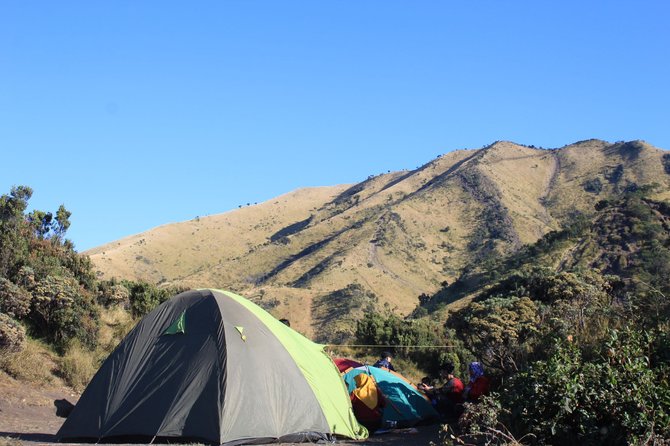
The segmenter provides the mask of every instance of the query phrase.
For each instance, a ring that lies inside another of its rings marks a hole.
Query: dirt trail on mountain
[[[561,168],[560,158],[556,153],[552,152],[552,156],[553,164],[551,173],[550,178],[540,198],[540,202],[543,203],[543,214],[541,217],[546,225],[550,226],[553,219],[547,208],[546,203],[554,189],[558,180]]]

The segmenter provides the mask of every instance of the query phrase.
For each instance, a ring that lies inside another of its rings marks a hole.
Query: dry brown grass
[[[131,314],[120,306],[116,306],[108,309],[102,309],[100,315],[100,327],[98,341],[98,347],[96,352],[99,362],[105,359],[116,347],[123,339],[132,328],[136,325],[137,321],[132,318]]]
[[[62,357],[58,359],[59,369],[59,373],[68,384],[76,391],[82,391],[96,372],[99,366],[95,353],[83,347],[77,343],[73,343]]]
[[[35,339],[27,338],[25,347],[21,352],[15,353],[0,352],[0,368],[13,378],[21,381],[43,385],[53,384],[59,382],[58,377],[62,377],[65,382],[77,391],[83,390],[97,370],[100,364],[114,349],[136,323],[131,317],[128,312],[119,307],[109,309],[102,309],[98,348],[93,352],[74,342],[62,357],[53,352],[50,347]]]
[[[7,374],[18,380],[39,384],[50,384],[54,382],[54,377],[53,372],[56,368],[56,354],[51,351],[46,345],[38,341],[28,338],[24,349],[18,353],[0,354],[0,369],[4,370]]]

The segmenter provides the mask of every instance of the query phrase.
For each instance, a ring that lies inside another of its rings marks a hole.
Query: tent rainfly
[[[383,412],[383,422],[394,421],[406,426],[414,425],[423,422],[432,422],[439,419],[439,415],[433,407],[429,399],[414,386],[408,379],[396,372],[383,368],[362,365],[354,368],[349,368],[342,374],[349,391],[353,391],[356,387],[354,377],[363,373],[372,376],[378,387],[387,399],[389,403]],[[343,364],[342,360],[338,360],[337,364]]]
[[[258,306],[231,292],[207,289],[184,292],[163,303],[142,319],[106,360],[85,390],[74,409],[56,435],[60,441],[106,441],[143,442],[174,439],[229,445],[329,440],[336,436],[358,439],[366,438],[368,432],[355,420],[347,390],[336,367],[320,345],[312,342],[277,320]]]

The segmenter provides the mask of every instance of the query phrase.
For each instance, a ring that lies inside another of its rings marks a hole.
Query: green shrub
[[[127,286],[112,279],[113,280],[100,282],[97,285],[97,302],[105,307],[109,307],[114,305],[125,304],[130,302],[131,291]]]
[[[446,446],[467,445],[520,446],[533,439],[533,434],[528,434],[518,440],[501,421],[504,411],[500,403],[500,395],[493,393],[482,397],[478,403],[465,403],[463,412],[458,421],[456,430],[450,425],[444,425],[440,437],[442,444]]]
[[[48,276],[43,280],[37,283],[33,291],[33,302],[30,317],[37,334],[52,342],[59,348],[64,349],[70,341],[76,339],[90,346],[94,346],[97,340],[98,326],[98,312],[91,299],[79,285],[77,281],[70,277]]]
[[[585,444],[627,444],[641,442],[650,437],[670,439],[670,389],[668,363],[651,363],[649,353],[656,349],[659,334],[631,329],[612,331],[597,355],[591,359],[585,358],[575,343],[562,343],[548,360],[535,362],[527,370],[513,377],[508,386],[503,392],[503,406],[511,411],[510,424],[519,432],[529,432],[535,435],[541,443],[562,444],[574,443]]]
[[[25,341],[25,330],[21,325],[6,314],[0,313],[0,355],[4,355],[21,351],[23,349]]]
[[[123,281],[122,283],[129,291],[130,308],[131,312],[134,317],[141,317],[147,314],[157,306],[175,295],[186,290],[184,287],[172,287],[160,288],[154,285],[144,282],[139,282]]]
[[[422,369],[436,374],[441,364],[448,360],[457,364],[461,364],[461,358],[467,358],[471,356],[465,352],[461,342],[455,337],[453,332],[447,332],[442,323],[428,319],[403,319],[393,314],[383,315],[369,311],[356,325],[356,339],[359,344],[387,346],[391,345],[395,355],[405,358],[419,364]],[[370,353],[377,355],[381,354],[381,349],[377,348]],[[451,349],[445,349],[444,345],[452,345]],[[439,346],[432,350],[429,346]]]
[[[490,298],[481,302],[474,302],[451,318],[449,326],[461,334],[466,346],[472,351],[484,362],[497,368],[506,373],[514,372],[524,365],[537,340],[538,325],[540,321],[537,304],[527,297],[521,297],[511,296]]]
[[[485,434],[490,433],[490,429],[496,429],[498,426],[502,408],[500,403],[498,394],[493,393],[491,394],[482,396],[477,403],[464,403],[464,410],[458,421],[458,426],[461,432],[465,434]]]
[[[0,277],[0,312],[4,313],[12,317],[19,319],[23,318],[29,313],[32,296],[28,291],[6,279]]]

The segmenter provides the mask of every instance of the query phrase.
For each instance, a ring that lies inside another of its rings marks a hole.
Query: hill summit
[[[229,289],[245,295],[280,317],[288,317],[297,329],[319,340],[332,339],[366,311],[386,308],[405,315],[415,309],[420,295],[432,294],[460,278],[486,260],[514,253],[549,233],[569,226],[577,218],[594,214],[594,203],[612,198],[645,185],[655,184],[655,199],[670,198],[670,158],[666,152],[642,141],[612,143],[589,139],[556,149],[541,149],[500,140],[481,149],[449,151],[416,169],[373,175],[358,184],[301,189],[256,205],[180,223],[169,224],[87,251],[100,278],[112,277],[200,288],[206,287]],[[330,327],[327,335],[322,328],[327,321]]]

